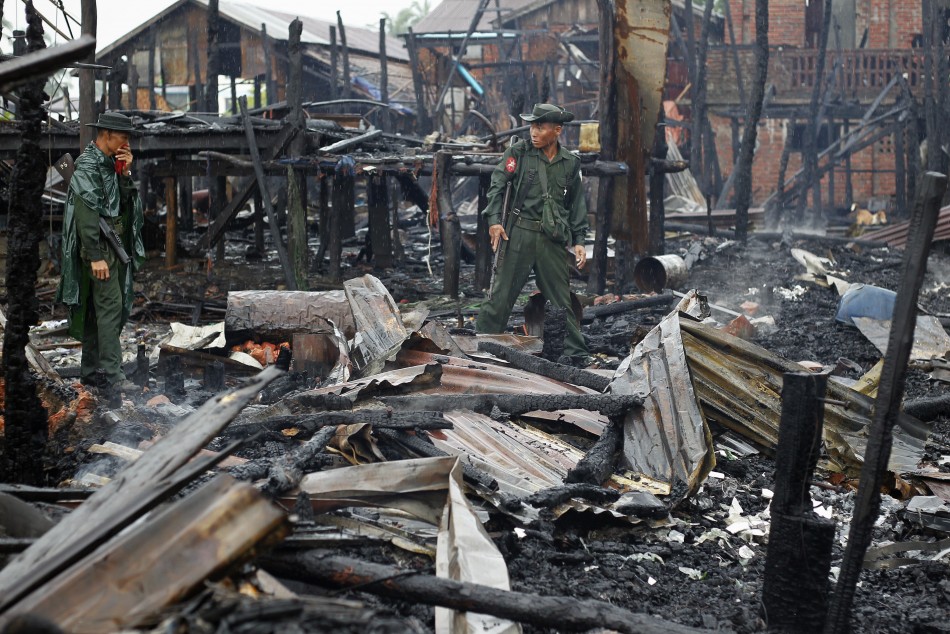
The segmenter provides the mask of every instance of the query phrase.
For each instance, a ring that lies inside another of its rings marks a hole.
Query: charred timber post
[[[149,95],[149,107],[152,111],[156,109],[155,82],[155,63],[156,41],[155,29],[153,27],[149,29],[149,45],[147,66],[148,72],[147,82]]]
[[[916,324],[918,294],[921,287],[942,198],[947,189],[947,175],[935,172],[927,172],[922,175],[921,185],[910,222],[908,243],[905,253],[886,354],[873,414],[848,540],[825,631],[829,634],[843,634],[849,631],[851,607],[866,552],[871,540],[872,530],[880,509],[880,488],[886,472],[893,440],[892,431],[900,413],[900,406]]]
[[[214,362],[206,365],[204,369],[203,383],[203,387],[205,391],[216,393],[225,390],[225,367],[223,363],[219,362]]]
[[[443,294],[456,299],[459,293],[461,233],[460,222],[454,209],[451,197],[451,174],[450,167],[452,159],[451,153],[443,151],[438,151],[434,159],[434,169],[436,181],[434,196],[435,200],[430,200],[430,208],[434,205],[438,212],[439,228],[444,260],[443,283]]]
[[[653,255],[661,255],[665,253],[665,240],[664,231],[665,215],[664,200],[665,172],[663,168],[666,162],[668,147],[666,140],[666,128],[663,114],[660,113],[654,145],[653,158],[649,170],[649,192],[650,212],[649,235],[649,252]]]
[[[827,612],[828,582],[835,531],[835,523],[813,513],[809,489],[819,457],[823,423],[824,397],[828,375],[803,372],[784,374],[782,388],[782,411],[776,455],[774,495],[771,506],[771,527],[766,559],[762,601],[769,628],[789,632],[813,633],[822,627]]]
[[[40,76],[26,84],[19,93],[20,102],[18,114],[23,131],[11,179],[7,234],[8,245],[6,287],[9,317],[3,330],[3,355],[5,394],[3,411],[6,423],[5,431],[0,440],[0,475],[1,481],[38,485],[44,484],[43,461],[46,450],[48,431],[47,413],[36,394],[36,385],[27,360],[26,349],[29,344],[29,328],[38,321],[37,303],[35,298],[37,274],[40,262],[38,246],[43,234],[42,219],[42,197],[47,167],[40,149],[41,123],[46,116],[43,109],[45,77]],[[45,48],[41,19],[29,1],[26,6],[28,54]]]
[[[173,267],[177,261],[176,247],[177,241],[177,185],[175,177],[166,177],[165,182],[166,225],[165,262],[166,267]],[[173,161],[173,156],[168,158]]]
[[[262,490],[273,498],[298,486],[308,470],[312,470],[314,460],[324,449],[336,433],[336,427],[325,427],[305,443],[290,453],[283,456],[272,464],[267,477],[267,483]]]
[[[634,407],[641,407],[644,401],[639,395],[567,394],[476,394],[460,395],[391,396],[378,398],[381,402],[397,411],[450,411],[456,409],[466,409],[485,414],[491,413],[493,407],[513,415],[520,415],[533,411],[555,411],[565,409],[581,409],[599,412],[607,416],[621,416]]]
[[[380,101],[385,104],[389,104],[388,75],[388,63],[386,47],[386,18],[381,18],[379,22],[379,50],[380,72]],[[379,112],[380,129],[392,131],[392,114],[389,108],[381,108]]]
[[[267,35],[266,24],[261,24],[261,33],[262,47],[264,55],[266,101],[269,106],[277,101],[277,93],[276,83],[273,75],[274,53],[272,39]],[[260,103],[255,105],[260,108]]]
[[[220,49],[219,45],[220,23],[219,0],[209,0],[207,16],[207,67],[204,98],[202,108],[206,112],[217,114],[219,110],[218,103],[218,76],[220,72]]]
[[[754,77],[742,139],[739,159],[736,164],[737,176],[735,182],[736,208],[736,222],[735,235],[736,239],[744,242],[748,234],[748,212],[751,205],[752,183],[751,179],[753,155],[756,143],[758,123],[762,113],[768,69],[769,52],[768,47],[768,0],[755,0],[755,46],[756,72]]]
[[[614,35],[615,15],[613,0],[598,0],[599,12],[599,32],[601,40],[599,49],[600,63],[600,88],[598,100],[599,124],[599,141],[601,148],[601,155],[605,160],[614,161],[617,156],[617,138],[615,134],[617,119],[616,88],[615,84],[616,66],[615,41]],[[593,252],[592,265],[588,280],[588,292],[601,295],[606,291],[607,245],[612,223],[612,201],[614,197],[615,182],[613,178],[600,178],[598,183],[597,206],[595,217],[595,240]]]
[[[288,192],[288,243],[293,271],[297,286],[301,290],[307,290],[308,261],[307,228],[306,216],[307,210],[305,174],[295,171],[289,164],[287,168]],[[305,129],[306,123],[304,116],[302,93],[302,84],[303,70],[301,37],[303,25],[299,18],[290,23],[288,40],[289,78],[287,89],[287,104],[290,111],[289,116],[290,124],[298,130],[290,145],[290,157],[298,157],[304,154],[307,135],[300,132]]]
[[[343,81],[343,90],[341,94],[341,98],[348,99],[351,95],[351,80],[349,52],[346,37],[345,27],[342,18],[341,12],[336,10],[337,20],[337,26],[340,39],[340,46],[342,54],[342,59],[343,73],[342,77]]]
[[[430,574],[323,553],[310,551],[304,553],[282,554],[263,558],[262,566],[276,576],[317,584],[329,588],[349,588],[410,602],[447,607],[460,611],[469,611],[566,631],[586,631],[604,628],[627,634],[685,634],[702,632],[696,629],[626,610],[605,602],[594,600],[578,600],[572,597],[538,595],[498,589],[487,586],[436,577]]]
[[[493,259],[487,220],[481,212],[487,206],[488,200],[487,195],[490,184],[490,175],[483,174],[478,176],[478,211],[476,229],[476,257],[474,286],[476,290],[487,290],[490,283],[492,263]]]
[[[381,171],[375,170],[368,174],[366,181],[368,214],[369,218],[369,235],[372,248],[374,268],[381,269],[391,268],[393,264],[393,256],[392,233],[389,222],[390,213],[389,204],[388,177]]]
[[[330,43],[330,65],[329,88],[329,100],[335,100],[339,98],[338,87],[339,80],[338,63],[338,48],[336,31],[336,27],[332,25],[329,27]]]
[[[480,341],[478,345],[478,350],[486,352],[504,360],[516,368],[560,381],[592,389],[602,393],[611,382],[608,378],[588,371],[560,364],[524,353],[496,342],[488,341]]]
[[[79,116],[82,123],[92,123],[96,121],[95,82],[95,71],[91,69],[79,69]],[[83,35],[89,35],[95,38],[97,31],[97,9],[96,0],[81,0],[81,31]],[[95,129],[82,124],[80,128],[80,152],[94,139]],[[93,51],[82,61],[86,63],[95,64],[95,52]]]
[[[297,290],[296,282],[283,241],[280,230],[268,190],[254,131],[248,114],[246,96],[241,96],[239,100],[239,106],[252,159],[254,163],[256,176],[268,217],[273,239],[285,277],[286,282],[289,290]]]
[[[583,315],[583,321],[587,321],[608,316],[645,308],[669,306],[676,301],[675,296],[668,294],[664,294],[632,300],[618,302],[597,306],[585,307]]]
[[[421,135],[425,135],[429,133],[431,127],[425,103],[424,83],[422,75],[416,40],[411,26],[407,31],[406,40],[406,46],[410,60],[416,104],[417,118],[417,133]]]

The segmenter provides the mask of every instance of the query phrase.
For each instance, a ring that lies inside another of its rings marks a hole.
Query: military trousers
[[[109,280],[91,279],[89,293],[85,303],[86,312],[82,337],[82,352],[80,376],[85,381],[91,380],[97,368],[103,370],[106,379],[111,385],[126,379],[122,367],[122,351],[120,341],[120,336],[123,325],[123,311],[124,301],[122,289],[127,266],[121,263],[110,247],[103,255],[109,267]]]
[[[496,272],[491,298],[481,305],[476,322],[476,330],[481,333],[500,333],[504,331],[514,305],[532,270],[535,274],[538,288],[548,301],[555,306],[567,309],[567,331],[564,348],[565,355],[574,357],[587,356],[588,350],[571,305],[568,262],[564,246],[551,241],[543,232],[524,227],[532,221],[515,224],[510,234],[502,264]]]

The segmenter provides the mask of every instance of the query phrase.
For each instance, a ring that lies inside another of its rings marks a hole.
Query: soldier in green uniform
[[[101,114],[97,123],[87,125],[97,128],[97,136],[75,162],[75,170],[70,181],[64,219],[62,249],[62,276],[56,299],[69,307],[69,334],[82,342],[81,380],[84,384],[121,391],[136,389],[126,378],[122,369],[120,333],[131,311],[133,274],[144,261],[144,249],[141,237],[143,213],[136,186],[131,176],[132,153],[129,147],[129,136],[133,129],[131,118],[118,113],[106,112]],[[103,233],[99,222],[100,216],[114,230],[131,260],[124,265]]]
[[[531,114],[520,114],[522,119],[530,123],[531,144],[517,143],[507,149],[492,175],[486,208],[482,212],[488,221],[492,250],[497,251],[504,241],[506,252],[496,272],[490,299],[481,305],[476,324],[477,331],[484,333],[503,333],[515,302],[530,273],[534,271],[538,288],[552,305],[566,309],[568,330],[565,340],[565,352],[576,364],[584,364],[589,360],[587,347],[571,306],[568,263],[564,249],[571,248],[577,267],[582,268],[586,261],[584,242],[588,227],[586,203],[581,179],[579,159],[561,146],[558,140],[563,124],[574,119],[573,114],[553,104],[536,104]],[[502,225],[502,209],[505,189],[509,181],[513,184],[510,197],[513,202],[506,225]]]

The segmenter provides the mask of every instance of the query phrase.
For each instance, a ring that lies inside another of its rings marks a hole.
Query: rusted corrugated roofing
[[[890,247],[901,248],[907,245],[910,222],[907,221],[863,234],[860,239],[864,240],[886,242]],[[932,242],[950,240],[950,205],[941,209],[939,213]]]
[[[303,25],[301,41],[305,43],[326,46],[330,44],[329,29],[337,23],[303,15],[296,15],[238,2],[222,0],[219,5],[220,14],[228,20],[255,32],[259,32],[262,25],[266,25],[268,36],[278,40],[287,40],[290,23],[298,16]],[[347,19],[365,19],[355,11],[349,17],[344,9],[340,11],[345,24],[348,49],[379,55],[379,33],[345,23]],[[107,57],[113,50],[122,46],[130,40],[143,33],[147,28],[163,19],[189,3],[195,4],[204,9],[208,7],[208,0],[179,0],[97,53],[97,58]],[[386,46],[387,57],[401,61],[408,61],[408,53],[401,38],[387,37]]]
[[[452,32],[464,35],[469,29],[480,0],[443,0],[440,4],[413,26],[413,32],[417,34],[444,33]],[[493,24],[497,19],[500,13],[503,19],[509,14],[522,9],[531,4],[535,0],[500,0],[498,8],[493,1],[481,18],[477,30],[482,32],[493,30]]]

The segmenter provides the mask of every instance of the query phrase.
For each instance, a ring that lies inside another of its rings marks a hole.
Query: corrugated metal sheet
[[[886,242],[890,247],[903,248],[907,243],[910,222],[907,221],[864,234],[859,238],[865,240]],[[934,234],[933,242],[950,240],[950,206],[941,209],[938,218]]]
[[[443,0],[433,10],[413,26],[413,32],[419,34],[446,33],[451,32],[463,36],[469,29],[480,0]],[[482,17],[476,30],[481,32],[494,30],[493,24],[499,16],[499,9],[493,1]],[[532,4],[535,0],[500,0],[500,14],[503,20],[507,16]]]
[[[295,18],[299,17],[303,26],[301,42],[329,47],[329,29],[337,23],[303,15],[296,15],[238,2],[222,0],[218,8],[223,17],[254,32],[259,32],[262,24],[266,26],[268,35],[277,40],[287,40],[289,25]],[[379,33],[346,23],[347,19],[362,21],[366,18],[354,9],[350,16],[344,7],[341,12],[346,29],[347,43],[349,49],[379,55]],[[182,0],[157,14],[96,54],[99,59],[106,57],[113,51],[144,32],[150,26],[159,22],[183,6],[191,4],[205,10],[208,5],[208,0]],[[386,43],[388,58],[408,62],[408,53],[401,39],[389,36]]]

